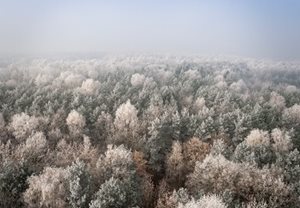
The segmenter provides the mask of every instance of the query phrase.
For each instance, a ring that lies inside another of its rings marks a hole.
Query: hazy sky
[[[235,55],[249,57],[281,59],[300,59],[300,0],[294,0],[169,0],[59,0],[0,0],[0,52],[5,54],[12,53],[26,53],[99,52],[147,52],[194,53],[206,55]]]

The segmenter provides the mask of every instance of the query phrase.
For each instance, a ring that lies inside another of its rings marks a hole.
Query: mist
[[[85,1],[39,1],[31,0],[26,2],[16,1],[2,1],[0,9],[0,42],[2,54],[33,54],[84,53],[98,52],[121,53],[129,52],[174,53],[209,55],[233,55],[245,57],[262,58],[281,60],[300,60],[300,3],[294,0],[282,1],[236,1],[232,0],[226,1],[215,0],[211,1],[125,1],[95,1],[91,0]]]

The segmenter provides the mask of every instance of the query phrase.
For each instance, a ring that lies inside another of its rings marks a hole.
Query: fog
[[[120,53],[128,52],[175,53],[210,55],[233,55],[245,57],[262,58],[281,60],[300,60],[300,1],[292,0],[259,1],[261,0],[245,1],[228,0],[196,1],[189,0],[185,1],[139,1],[135,0],[129,1],[114,0],[110,1],[95,1],[91,0],[83,1],[37,1],[33,0],[25,1],[2,1],[0,3],[0,52],[5,55],[12,54],[36,54],[85,53],[99,52]]]

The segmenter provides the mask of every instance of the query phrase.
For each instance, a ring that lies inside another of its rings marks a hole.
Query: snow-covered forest
[[[0,207],[61,208],[252,208],[300,207],[300,63],[292,62],[275,62],[259,60],[232,58],[207,58],[195,56],[133,55],[131,56],[106,56],[96,59],[25,59],[1,60],[0,69]]]

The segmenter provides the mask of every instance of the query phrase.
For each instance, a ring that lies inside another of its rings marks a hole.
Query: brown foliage
[[[208,143],[203,142],[199,139],[194,137],[188,141],[183,144],[183,150],[184,162],[186,166],[186,171],[189,172],[193,171],[195,166],[195,163],[198,161],[203,161],[210,151],[211,147]]]
[[[147,172],[147,162],[144,158],[143,152],[135,151],[133,153],[133,160],[135,164],[137,173],[138,175],[141,179],[141,188],[143,192],[142,194],[143,196],[143,207],[147,208],[149,207],[153,207],[154,200],[154,185],[152,180],[152,176]]]

